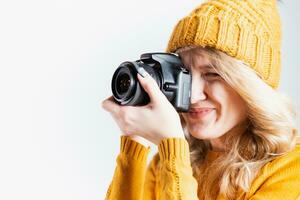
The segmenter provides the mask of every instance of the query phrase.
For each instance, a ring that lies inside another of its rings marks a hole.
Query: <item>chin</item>
[[[206,140],[215,138],[210,131],[206,130],[189,130],[190,136],[191,134],[194,138],[199,139],[201,139]]]
[[[224,132],[220,130],[214,128],[214,127],[201,126],[197,125],[199,126],[194,126],[192,127],[188,126],[187,129],[190,135],[192,135],[194,138],[206,140],[219,138],[220,136],[221,138],[223,134],[224,136]]]

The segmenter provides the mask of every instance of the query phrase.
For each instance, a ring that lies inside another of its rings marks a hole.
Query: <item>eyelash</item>
[[[210,77],[214,78],[215,77],[219,77],[220,75],[216,73],[210,72],[202,74],[206,77]]]

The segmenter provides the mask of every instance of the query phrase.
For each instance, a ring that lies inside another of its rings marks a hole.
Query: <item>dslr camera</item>
[[[149,103],[150,99],[148,95],[141,86],[137,78],[138,69],[143,68],[153,77],[162,92],[177,111],[182,112],[187,112],[190,105],[191,83],[191,74],[184,66],[180,58],[177,54],[169,53],[146,53],[141,55],[139,60],[133,61],[128,61],[121,63],[114,73],[112,78],[111,87],[114,99],[121,105],[128,105],[132,106],[141,105],[145,105]]]

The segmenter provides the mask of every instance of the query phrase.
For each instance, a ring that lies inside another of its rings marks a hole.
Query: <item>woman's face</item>
[[[219,138],[230,131],[237,130],[238,124],[245,121],[246,117],[246,106],[243,100],[214,70],[210,65],[208,58],[202,54],[191,54],[185,52],[179,53],[186,68],[190,70],[192,77],[191,106],[188,113],[181,113],[186,123],[189,133],[196,138],[201,139],[207,139],[211,141],[217,141],[216,138]]]

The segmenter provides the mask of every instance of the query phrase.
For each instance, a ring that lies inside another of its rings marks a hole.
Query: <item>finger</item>
[[[114,100],[113,96],[110,96],[110,97],[101,102],[101,107],[105,110],[114,114],[117,113],[118,113],[118,112],[120,108],[120,107]]]
[[[163,100],[164,99],[164,95],[163,94],[158,86],[157,82],[148,74],[143,68],[139,68],[138,79],[141,85],[145,91],[146,91],[149,96],[151,100],[151,101],[155,103]],[[144,75],[144,77],[140,75],[140,74]]]

